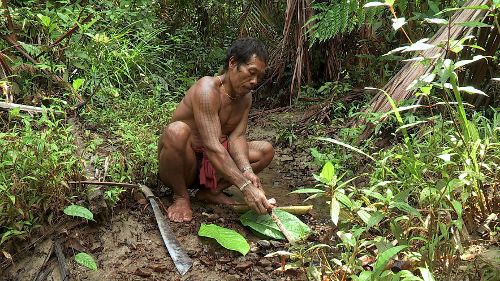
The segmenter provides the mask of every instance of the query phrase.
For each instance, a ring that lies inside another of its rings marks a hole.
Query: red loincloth
[[[198,159],[201,158],[201,163],[199,163],[199,184],[204,186],[209,189],[216,189],[218,185],[217,180],[217,172],[208,158],[205,151],[204,147],[198,147],[194,148],[195,154],[202,154],[202,157],[197,157]],[[227,151],[229,149],[229,141],[227,137],[224,137],[221,143]]]

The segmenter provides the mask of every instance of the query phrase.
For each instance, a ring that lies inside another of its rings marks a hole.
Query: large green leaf
[[[88,268],[96,271],[97,269],[97,265],[93,258],[93,257],[86,253],[82,252],[78,254],[74,256],[74,258],[76,262]]]
[[[68,206],[64,209],[64,213],[67,215],[80,217],[84,218],[88,220],[94,220],[92,212],[86,208],[82,206],[71,204],[73,205]]]
[[[386,250],[377,257],[377,261],[375,263],[373,267],[374,268],[372,276],[372,280],[377,280],[377,279],[383,272],[385,268],[385,267],[391,258],[407,247],[406,245],[401,245]]]
[[[334,179],[335,173],[335,169],[333,165],[329,160],[323,167],[321,173],[320,172],[320,177],[327,181],[323,183],[327,184],[330,183]]]
[[[266,236],[276,239],[286,239],[272,219],[270,215],[260,215],[253,211],[248,211],[247,213],[243,214],[240,218],[241,223]],[[300,240],[306,238],[310,232],[310,228],[299,219],[295,216],[287,212],[277,209],[272,210],[278,217],[281,221],[283,225],[288,231],[294,240]]]
[[[201,224],[198,234],[200,236],[212,238],[216,240],[222,246],[227,249],[237,251],[241,253],[242,255],[246,255],[250,249],[249,245],[245,238],[237,232],[233,230],[222,227],[212,224]]]

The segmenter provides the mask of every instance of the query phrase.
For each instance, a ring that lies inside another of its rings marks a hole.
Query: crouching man
[[[166,127],[160,138],[158,146],[159,174],[161,181],[172,189],[174,194],[174,202],[168,209],[168,219],[178,222],[190,221],[192,217],[188,188],[200,188],[195,197],[201,200],[221,204],[232,204],[237,203],[221,192],[232,184],[240,189],[247,204],[257,212],[263,214],[273,207],[266,198],[260,179],[256,174],[269,165],[274,155],[274,150],[271,144],[265,141],[257,141],[247,142],[245,134],[247,129],[249,111],[252,103],[252,91],[263,76],[267,65],[268,55],[263,45],[253,38],[243,38],[235,41],[228,51],[222,76],[204,77],[198,80],[188,91],[174,112],[171,121]]]

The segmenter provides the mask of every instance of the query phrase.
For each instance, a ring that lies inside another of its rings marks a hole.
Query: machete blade
[[[185,252],[182,248],[171,229],[169,223],[167,219],[161,211],[150,189],[143,185],[140,185],[141,189],[148,199],[155,215],[156,221],[162,237],[164,243],[179,273],[183,275],[192,267],[193,262],[189,256]]]

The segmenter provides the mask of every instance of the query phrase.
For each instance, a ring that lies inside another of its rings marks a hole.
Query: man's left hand
[[[260,189],[262,189],[262,185],[259,177],[252,172],[254,171],[248,170],[250,171],[245,171],[243,174],[247,179],[251,181],[254,186]]]

